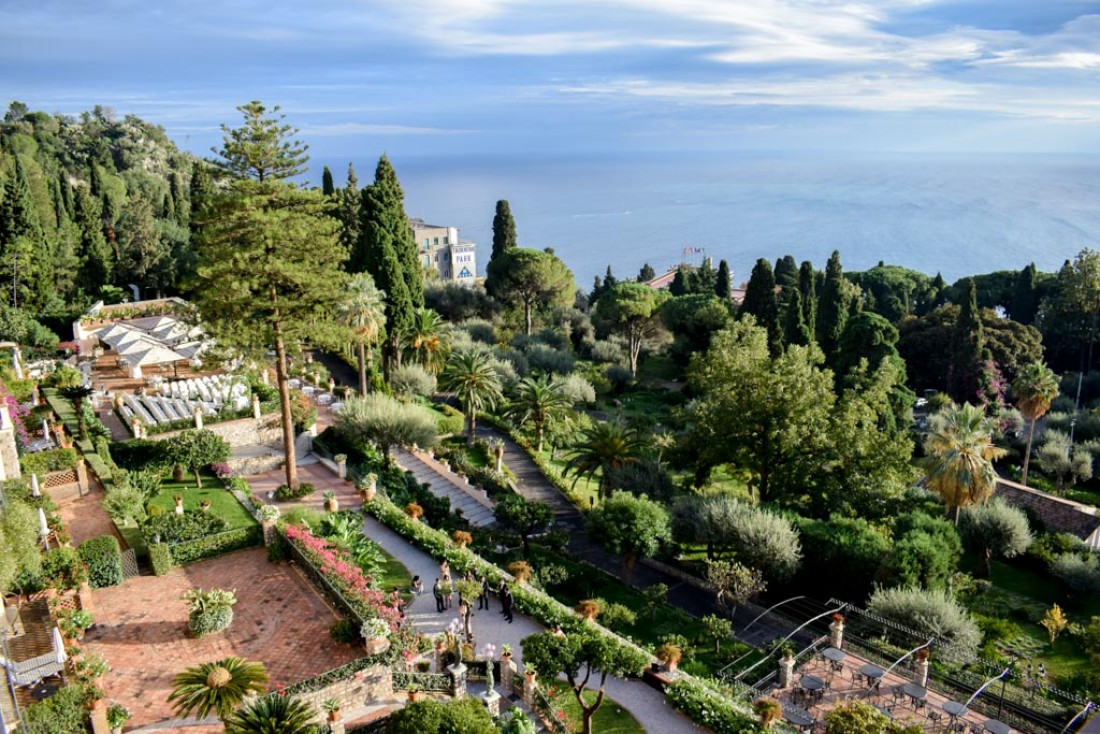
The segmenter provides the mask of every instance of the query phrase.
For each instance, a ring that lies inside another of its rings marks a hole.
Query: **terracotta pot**
[[[334,513],[338,511],[339,505],[337,499],[333,498],[325,501],[326,510]]]
[[[407,693],[408,700],[411,702],[415,702],[421,700],[423,694],[419,691],[415,691],[409,690]]]
[[[328,712],[327,720],[331,722],[335,722],[340,720],[340,712],[338,708],[337,710]]]

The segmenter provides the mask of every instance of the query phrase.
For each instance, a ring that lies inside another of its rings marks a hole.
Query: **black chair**
[[[927,715],[927,717],[932,723],[932,730],[934,733],[937,729],[939,722],[942,718],[942,713],[932,710],[930,710]]]

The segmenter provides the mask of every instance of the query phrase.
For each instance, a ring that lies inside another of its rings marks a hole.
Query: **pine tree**
[[[817,315],[816,281],[817,275],[810,261],[805,261],[800,264],[798,286],[802,310],[802,319],[809,331],[810,341],[814,341],[814,333]]]
[[[611,266],[608,265],[605,272],[602,285],[602,291],[607,291],[614,287],[618,282],[617,278],[613,275]]]
[[[335,194],[335,190],[332,172],[326,164],[323,168],[322,177],[322,192],[324,196],[329,197],[333,196]]]
[[[793,256],[789,255],[785,255],[777,260],[774,272],[776,284],[782,289],[786,290],[797,285],[799,276],[799,269]]]
[[[597,274],[594,278],[593,286],[588,296],[588,302],[590,306],[594,306],[604,291],[601,279]]]
[[[637,278],[637,282],[646,283],[656,278],[656,273],[653,267],[647,262],[642,267]]]
[[[757,324],[767,330],[769,350],[774,357],[782,351],[782,338],[779,321],[774,275],[769,261],[761,257],[756,262],[747,285],[745,296],[737,315],[738,320],[750,315],[755,317]]]
[[[187,227],[189,220],[189,212],[190,208],[187,199],[187,193],[183,190],[181,177],[179,173],[174,172],[169,175],[169,192],[173,203],[174,209],[171,218],[182,227]]]
[[[840,336],[843,332],[850,310],[850,303],[841,265],[839,251],[834,251],[828,260],[822,292],[817,304],[816,338],[828,360],[836,348]]]
[[[236,129],[224,124],[220,127],[224,135],[222,148],[211,148],[218,157],[216,165],[238,178],[253,178],[261,183],[270,180],[286,180],[306,171],[308,145],[295,139],[299,129],[283,123],[286,115],[279,114],[280,106],[274,106],[269,112],[260,101],[254,100],[236,108],[244,118],[244,124]]]
[[[703,260],[701,265],[695,272],[691,274],[689,289],[690,293],[701,293],[708,294],[716,291],[717,283],[717,275],[711,263],[711,259],[708,257]]]
[[[35,241],[41,240],[42,236],[40,221],[30,189],[29,183],[23,163],[18,155],[13,155],[15,167],[4,183],[3,198],[0,202],[0,253],[17,238],[25,237]]]
[[[689,293],[689,286],[687,273],[684,267],[680,266],[677,270],[673,280],[669,287],[670,293],[674,296],[680,296]]]
[[[75,219],[80,232],[80,240],[77,247],[76,254],[80,263],[76,279],[76,286],[89,296],[98,294],[103,286],[112,284],[113,259],[111,251],[103,234],[101,213],[99,200],[83,187],[77,187],[75,197]]]
[[[730,304],[732,296],[732,278],[730,269],[726,260],[722,259],[720,261],[717,273],[715,287],[715,292],[718,297],[722,299],[724,304]]]
[[[340,243],[350,255],[354,251],[360,235],[360,213],[361,197],[358,186],[358,181],[353,164],[349,161],[346,186],[340,191],[338,217],[341,223],[340,234]],[[351,264],[349,259],[348,267],[350,271]]]

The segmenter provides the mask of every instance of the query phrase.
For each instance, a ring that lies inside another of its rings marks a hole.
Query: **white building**
[[[439,226],[428,224],[418,218],[410,218],[410,225],[413,230],[421,262],[424,267],[434,269],[441,279],[465,285],[472,285],[476,280],[476,243],[460,240],[456,227]]]

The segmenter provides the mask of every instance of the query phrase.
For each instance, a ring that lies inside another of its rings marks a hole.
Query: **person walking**
[[[513,623],[513,603],[514,601],[510,589],[506,587],[502,595],[502,601],[503,613],[506,620],[509,624]]]
[[[454,584],[451,580],[449,573],[443,577],[442,590],[445,600],[445,608],[448,609],[452,608],[454,593]]]
[[[433,595],[436,602],[437,612],[441,613],[445,610],[444,603],[444,597],[439,578],[437,578],[432,588]]]
[[[499,584],[497,592],[500,599],[503,605],[505,595],[508,591],[506,581],[502,579]],[[499,614],[504,615],[506,614],[503,608]]]
[[[487,578],[483,576],[480,579],[481,591],[479,597],[478,595],[479,610],[488,610],[489,608],[490,586]]]

